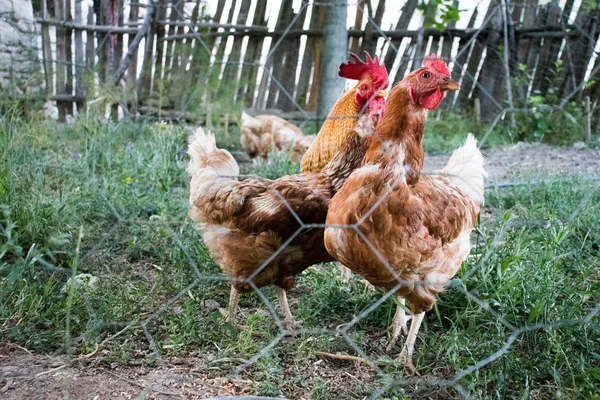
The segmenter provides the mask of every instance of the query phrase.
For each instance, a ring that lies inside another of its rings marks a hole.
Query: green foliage
[[[422,0],[419,4],[417,8],[424,13],[425,20],[424,25],[425,28],[431,27],[435,27],[437,30],[442,31],[446,29],[450,23],[457,22],[460,18],[460,12],[463,12],[456,5],[454,0]]]
[[[269,158],[268,162],[262,162],[242,172],[248,174],[254,174],[267,179],[276,179],[283,176],[288,175],[296,174],[300,172],[300,165],[296,162],[292,160],[292,152],[281,152],[273,148],[269,154]]]

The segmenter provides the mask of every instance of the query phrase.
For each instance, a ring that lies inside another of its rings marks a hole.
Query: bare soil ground
[[[67,368],[64,356],[53,356],[30,353],[14,346],[0,346],[0,399],[63,399],[67,392],[72,399],[165,399],[175,397],[193,399],[247,394],[252,392],[252,382],[243,379],[235,380],[204,375],[194,372],[194,360],[182,360],[174,367],[168,368],[139,366],[109,368],[105,366],[95,366],[92,357],[84,363],[78,362]],[[549,175],[562,176],[576,175],[597,177],[600,173],[600,149],[578,149],[570,147],[555,147],[542,144],[518,144],[507,147],[484,151],[491,182],[496,182],[517,179],[521,176]],[[448,155],[426,156],[425,172],[431,172],[444,166],[448,159]],[[244,163],[243,157],[236,155],[240,162]]]
[[[553,176],[576,175],[588,177],[600,175],[600,149],[595,149],[551,146],[546,144],[532,144],[520,142],[514,145],[483,151],[486,162],[486,169],[489,174],[490,182],[498,183],[519,178],[523,176],[535,177],[540,176]],[[426,156],[424,171],[431,172],[444,167],[448,160],[449,155]]]
[[[251,392],[251,382],[244,380],[233,380],[203,376],[194,371],[194,361],[179,360],[179,364],[166,368],[151,368],[144,366],[108,368],[82,364],[77,362],[68,368],[64,357],[35,354],[31,354],[21,349],[6,350],[8,346],[4,346],[4,350],[0,355],[0,398],[11,400],[38,399],[62,399],[66,398],[92,400],[113,399],[117,400],[146,399],[158,400],[180,398],[193,400],[221,396],[243,395]]]

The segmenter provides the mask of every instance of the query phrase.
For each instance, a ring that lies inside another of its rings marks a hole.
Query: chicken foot
[[[419,329],[424,318],[425,313],[415,314],[411,324],[410,329],[405,343],[401,352],[396,358],[408,368],[412,373],[416,373],[416,369],[413,363],[412,358],[414,347]]]
[[[388,346],[386,350],[388,352],[392,351],[401,333],[406,335],[408,332],[407,321],[414,316],[407,316],[404,308],[405,304],[405,298],[398,297],[399,306],[397,304],[396,312],[393,319],[392,323],[390,327],[392,332],[390,340]]]
[[[301,326],[299,323],[295,322],[292,314],[290,310],[285,289],[276,286],[276,290],[279,306],[284,316],[284,320],[282,323],[284,329],[288,330],[292,330]]]
[[[341,265],[341,282],[344,284],[348,284],[352,276],[352,274],[351,270],[343,265]]]
[[[227,322],[233,323],[238,306],[240,298],[240,292],[235,289],[232,284],[227,314],[225,320]]]

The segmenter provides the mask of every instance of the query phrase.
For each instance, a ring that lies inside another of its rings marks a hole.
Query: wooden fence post
[[[50,97],[54,94],[54,76],[52,60],[52,54],[49,27],[47,23],[41,23],[42,39],[42,48],[44,71],[45,75],[46,89],[47,96]],[[47,0],[41,0],[41,12],[43,20],[48,18],[47,4]]]
[[[84,57],[82,30],[78,29],[75,32],[75,73],[76,87],[75,92],[77,100],[77,108],[78,112],[82,112],[84,103],[81,99],[84,97]],[[75,4],[75,23],[81,24],[83,23],[82,10],[82,0],[74,0]]]
[[[590,96],[586,96],[585,99],[586,124],[586,138],[587,142],[591,142],[591,133],[592,129],[591,124],[591,109]]]
[[[347,35],[347,29],[346,25],[347,15],[347,0],[332,0],[327,8],[327,15],[323,34],[324,36],[323,44],[322,63],[320,73],[321,76],[318,99],[317,118],[325,118],[328,114],[344,89],[344,80],[339,78],[338,73],[339,65],[346,61]]]

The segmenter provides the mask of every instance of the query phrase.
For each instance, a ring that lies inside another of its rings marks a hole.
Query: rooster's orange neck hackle
[[[366,61],[362,61],[359,57],[353,54],[351,62],[340,64],[339,75],[344,78],[358,80],[357,85],[342,95],[333,107],[316,138],[302,159],[301,166],[302,172],[320,172],[325,166],[342,147],[345,142],[347,136],[357,124],[361,112],[383,113],[384,101],[384,91],[389,85],[387,70],[377,57],[373,58],[366,52]]]

